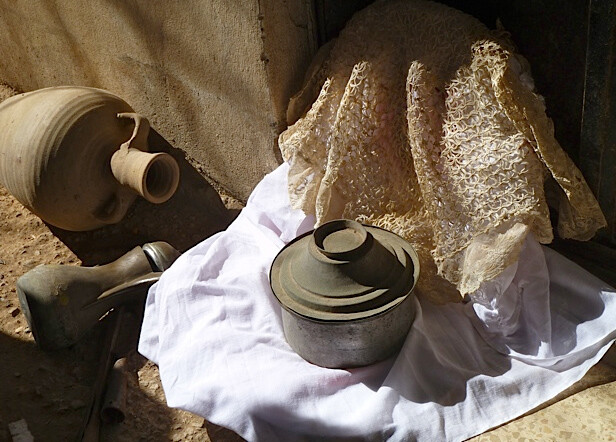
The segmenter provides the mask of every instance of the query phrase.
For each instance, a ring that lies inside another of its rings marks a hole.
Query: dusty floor
[[[19,305],[15,289],[16,279],[24,273],[39,264],[80,264],[81,260],[38,219],[1,188],[0,193],[0,333],[0,440],[9,440],[8,423],[24,418],[36,440],[55,441],[74,440],[85,414],[97,364],[101,332],[94,331],[83,342],[70,349],[46,353],[37,348]],[[192,414],[166,408],[156,366],[135,354],[131,356],[131,364],[139,370],[130,382],[128,415],[124,423],[105,431],[107,440],[208,440],[208,434],[221,435],[220,431]]]
[[[215,191],[208,185],[179,152],[154,133],[150,138],[150,143],[173,154],[182,166],[182,182],[177,194],[169,202],[157,207],[139,201],[120,224],[88,233],[73,233],[50,228],[16,201],[4,188],[0,187],[0,441],[11,440],[7,424],[25,418],[30,431],[38,441],[56,441],[75,440],[85,416],[97,367],[102,338],[102,331],[96,328],[78,344],[69,349],[53,352],[43,352],[36,346],[18,301],[15,286],[17,278],[39,264],[94,265],[109,262],[133,247],[153,240],[166,240],[182,251],[227,225],[238,212],[224,207]],[[616,370],[600,363],[580,382],[559,398],[575,395],[479,437],[478,440],[510,440],[514,439],[549,440],[612,440],[610,429],[616,428],[616,382]],[[157,367],[134,352],[129,359],[133,374],[129,380],[126,418],[125,423],[103,427],[102,441],[238,441],[243,439],[228,430],[213,425],[201,418],[186,412],[166,407]],[[228,207],[239,207],[237,202],[226,200]],[[7,92],[0,87],[0,101]]]

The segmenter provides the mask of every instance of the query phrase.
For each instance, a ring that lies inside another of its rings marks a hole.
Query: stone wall
[[[149,118],[153,127],[173,145],[185,151],[199,170],[235,197],[244,200],[262,176],[276,167],[280,160],[276,138],[285,125],[285,112],[288,99],[299,87],[306,67],[316,48],[311,0],[190,0],[157,2],[148,0],[46,0],[34,2],[27,0],[0,0],[0,80],[21,91],[57,85],[84,85],[107,89],[122,97],[138,111]]]

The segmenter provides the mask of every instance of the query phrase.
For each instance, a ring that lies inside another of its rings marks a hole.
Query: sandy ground
[[[94,330],[79,344],[69,349],[52,352],[43,352],[36,346],[18,301],[15,286],[18,277],[39,264],[55,264],[78,265],[82,262],[46,225],[14,199],[4,188],[0,188],[0,359],[0,440],[10,440],[7,424],[24,418],[36,441],[59,441],[74,440],[84,419],[98,363],[101,340],[101,330]],[[183,411],[171,409],[166,406],[157,367],[134,352],[130,357],[133,376],[129,378],[127,418],[124,423],[104,428],[102,440],[133,441],[143,440],[178,441],[190,440],[207,441],[211,437],[215,440],[239,440],[237,436],[209,424],[204,419]]]

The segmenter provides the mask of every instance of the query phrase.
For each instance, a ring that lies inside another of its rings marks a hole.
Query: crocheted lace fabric
[[[481,283],[495,277],[517,259],[523,240],[530,231],[543,243],[551,242],[553,236],[543,182],[553,178],[560,189],[558,229],[562,237],[587,240],[606,223],[596,200],[577,168],[556,141],[542,98],[535,94],[527,62],[515,51],[504,31],[491,31],[474,18],[446,6],[428,1],[402,1],[378,2],[355,15],[326,54],[318,56],[303,89],[292,99],[288,117],[296,122],[280,135],[279,143],[284,159],[290,162],[289,189],[292,206],[316,215],[318,224],[337,218],[348,218],[392,230],[412,243],[420,255],[421,269],[418,293],[436,302],[452,301],[478,289]]]

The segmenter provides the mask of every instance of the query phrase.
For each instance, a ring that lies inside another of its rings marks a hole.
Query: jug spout
[[[122,146],[111,158],[111,169],[114,176],[119,183],[130,188],[148,201],[156,204],[166,202],[175,192],[179,183],[179,167],[176,161],[167,153],[152,153],[144,152],[138,149]]]
[[[164,153],[147,153],[147,136],[150,128],[148,120],[139,114],[131,113],[120,113],[117,118],[125,118],[133,120],[135,125],[131,138],[121,145],[120,149],[114,153],[111,159],[111,169],[114,176],[119,183],[128,187],[150,202],[158,204],[167,201],[175,192],[179,183],[179,166],[171,155]]]

